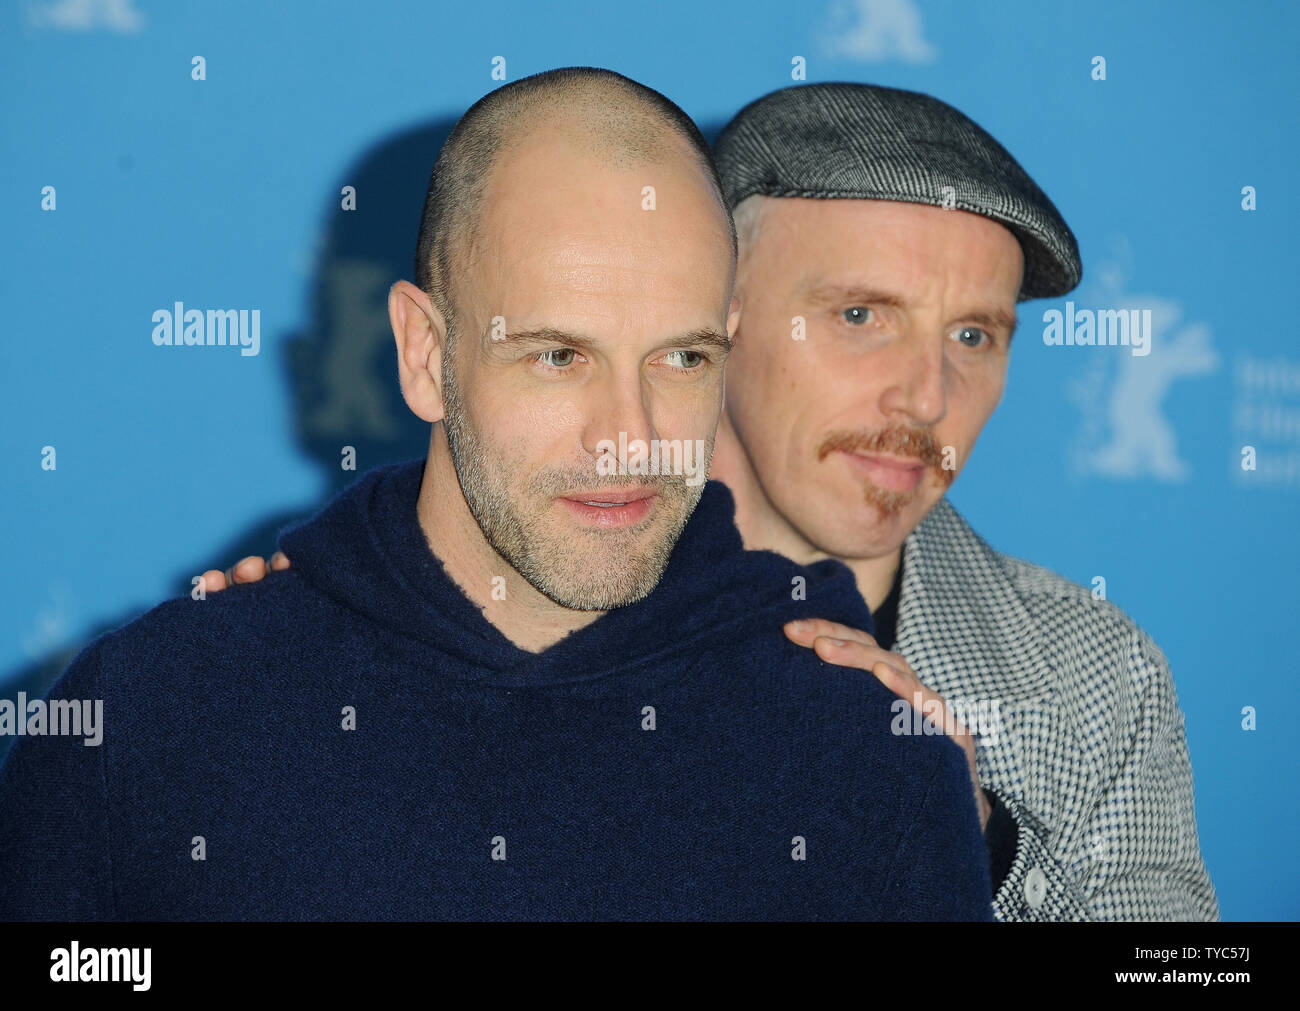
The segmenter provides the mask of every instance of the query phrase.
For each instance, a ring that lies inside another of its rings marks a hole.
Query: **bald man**
[[[736,325],[734,228],[704,141],[685,114],[661,95],[609,71],[573,68],[527,78],[492,93],[466,112],[440,153],[421,224],[417,284],[397,282],[388,295],[402,389],[411,412],[431,426],[428,458],[375,470],[281,540],[293,570],[203,600],[174,600],[88,646],[54,687],[50,697],[103,699],[102,744],[40,734],[19,739],[0,777],[0,919],[992,919],[989,873],[963,751],[945,736],[891,734],[892,695],[872,677],[824,663],[780,634],[783,622],[815,616],[869,629],[871,618],[847,568],[831,560],[804,569],[774,553],[744,551],[727,488],[705,480],[722,405],[722,369]]]

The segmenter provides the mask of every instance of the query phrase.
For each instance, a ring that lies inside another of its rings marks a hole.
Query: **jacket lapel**
[[[1044,656],[1039,628],[1014,587],[999,555],[972,529],[944,497],[904,542],[904,567],[895,650],[903,654],[926,685],[943,695],[952,691],[984,690],[990,697],[1011,700],[1051,698],[1054,679],[1052,669]]]

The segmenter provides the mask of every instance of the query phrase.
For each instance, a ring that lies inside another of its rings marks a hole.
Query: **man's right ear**
[[[738,332],[741,319],[742,309],[742,304],[738,295],[733,294],[729,305],[727,321],[727,335],[729,340],[734,342]]]
[[[426,422],[433,423],[442,420],[444,413],[441,376],[441,361],[446,339],[446,322],[427,294],[415,285],[403,280],[394,284],[390,290],[388,304],[390,320],[397,347],[400,383],[404,399],[412,412]]]

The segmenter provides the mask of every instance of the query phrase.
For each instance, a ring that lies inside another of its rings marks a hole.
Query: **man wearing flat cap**
[[[1218,904],[1199,849],[1184,723],[1166,657],[1118,607],[1045,569],[994,551],[944,497],[1002,396],[1019,301],[1065,295],[1082,277],[1077,241],[1055,206],[1007,151],[971,119],[932,96],[852,82],[783,88],[745,107],[720,134],[714,153],[740,238],[736,291],[742,309],[727,367],[726,404],[709,476],[730,485],[745,547],[777,551],[804,565],[831,557],[848,565],[873,616],[874,636],[823,620],[787,627],[788,636],[830,662],[870,670],[901,698],[951,732],[966,752],[989,858],[999,920],[1217,920]],[[264,573],[261,559],[247,559],[229,579],[248,583]],[[895,718],[894,733],[917,732],[908,710]],[[205,585],[218,590],[227,580],[212,570]]]
[[[778,551],[804,564],[831,556],[849,565],[874,616],[875,637],[826,622],[787,632],[827,660],[872,670],[902,697],[949,721],[983,724],[959,738],[968,753],[993,873],[996,915],[1003,920],[1103,920],[1218,919],[1217,901],[1199,850],[1184,724],[1166,657],[1121,609],[1041,567],[993,551],[944,497],[1003,393],[1017,302],[1067,294],[1082,277],[1077,242],[1056,207],[1003,147],[963,113],[928,95],[862,84],[830,83],[785,88],[748,105],[721,133],[714,152],[741,239],[737,286],[742,312],[727,370],[727,401],[711,474],[732,487],[745,546]]]

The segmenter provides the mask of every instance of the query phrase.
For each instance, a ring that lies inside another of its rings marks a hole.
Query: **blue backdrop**
[[[1043,313],[1067,308],[1065,299],[1024,304],[1006,394],[951,498],[994,546],[1099,589],[1135,617],[1168,654],[1187,721],[1203,849],[1226,919],[1294,919],[1300,910],[1297,763],[1286,742],[1298,667],[1285,630],[1294,627],[1300,559],[1300,360],[1284,301],[1300,273],[1296,241],[1300,16],[1294,3],[967,3],[926,0],[664,2],[652,5],[495,3],[34,0],[0,12],[0,94],[4,94],[0,285],[3,302],[3,535],[8,576],[0,590],[0,698],[42,691],[88,639],[187,589],[192,575],[274,547],[274,530],[352,479],[339,465],[341,446],[356,446],[359,469],[424,452],[428,431],[401,404],[384,300],[391,281],[408,277],[427,173],[454,119],[497,82],[572,63],[608,66],[667,93],[713,134],[744,103],[794,80],[861,80],[926,91],[957,105],[999,138],[1046,189],[1078,234],[1086,271],[1070,309],[1151,308],[1154,352],[1045,344]],[[174,306],[260,310],[259,350],[156,347],[153,315]]]

